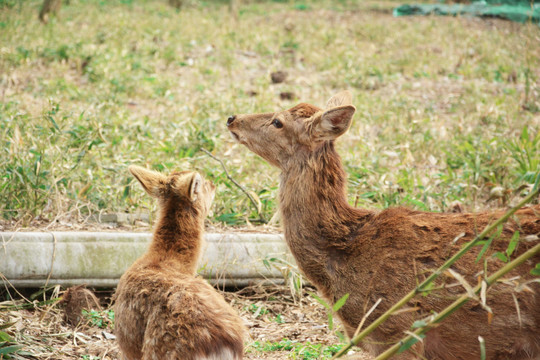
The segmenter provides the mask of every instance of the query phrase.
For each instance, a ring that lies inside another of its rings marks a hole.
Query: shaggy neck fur
[[[342,252],[354,245],[358,230],[373,214],[369,211],[353,208],[348,204],[346,194],[346,176],[342,166],[340,157],[335,150],[333,142],[326,141],[314,152],[307,152],[301,157],[297,157],[285,166],[281,175],[280,198],[280,204],[287,242],[301,269],[312,282],[326,293],[330,290],[337,279],[336,271]]]
[[[204,219],[187,199],[180,199],[176,198],[165,201],[161,203],[160,213],[158,222],[154,232],[153,240],[149,251],[157,256],[160,260],[164,260],[174,258],[176,264],[181,264],[183,272],[190,274],[195,274],[202,246],[202,237],[204,225]]]

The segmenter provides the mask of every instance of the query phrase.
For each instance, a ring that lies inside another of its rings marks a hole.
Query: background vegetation
[[[389,10],[397,2],[329,1],[284,1],[244,2],[235,8],[223,1],[187,1],[180,11],[172,8],[165,1],[97,0],[72,0],[44,25],[37,20],[41,1],[0,1],[0,217],[26,224],[36,217],[51,220],[60,216],[82,217],[100,211],[131,211],[155,206],[128,174],[127,165],[137,164],[160,170],[196,169],[218,184],[213,221],[236,225],[259,216],[245,194],[229,181],[219,163],[201,151],[203,147],[222,160],[233,178],[249,190],[259,204],[266,220],[277,210],[278,171],[231,139],[224,124],[230,114],[276,111],[303,101],[322,106],[334,92],[346,88],[353,91],[357,112],[351,130],[337,142],[349,175],[350,203],[377,209],[400,204],[424,210],[448,210],[456,199],[469,211],[513,202],[515,191],[531,184],[540,167],[540,27],[493,20],[433,17],[393,18]],[[289,73],[285,83],[271,84],[270,73],[280,70]]]

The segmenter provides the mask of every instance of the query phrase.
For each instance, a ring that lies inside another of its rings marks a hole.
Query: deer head
[[[332,97],[324,110],[313,105],[302,103],[287,110],[271,113],[234,115],[228,118],[227,126],[234,138],[273,165],[282,169],[287,167],[288,162],[303,154],[307,155],[314,151],[326,141],[333,141],[346,132],[349,128],[356,109],[352,104],[352,97],[349,91],[343,91]]]
[[[151,196],[157,198],[161,201],[165,201],[173,198],[186,200],[201,211],[206,216],[211,206],[215,193],[215,185],[211,182],[203,179],[199,173],[188,171],[173,172],[167,176],[161,173],[149,170],[138,166],[132,165],[128,169],[140,183],[146,192]]]

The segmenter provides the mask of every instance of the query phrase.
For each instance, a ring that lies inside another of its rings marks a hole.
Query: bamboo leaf
[[[0,341],[3,342],[13,342],[13,340],[10,335],[2,331],[0,331]]]
[[[6,347],[0,348],[0,355],[6,355],[15,353],[24,347],[23,345],[12,345]]]
[[[318,302],[326,308],[326,309],[331,310],[331,308],[329,304],[324,300],[314,293],[310,292],[307,293],[311,296]]]
[[[540,276],[540,263],[536,264],[535,268],[530,271],[531,274],[536,276]]]
[[[507,254],[509,258],[513,253],[519,241],[519,231],[515,231],[513,235],[508,246],[507,251],[506,249],[506,254]]]
[[[484,243],[484,245],[478,255],[475,261],[477,264],[480,260],[484,255],[490,246],[493,240],[493,237],[490,237],[489,239],[483,242]],[[482,242],[479,242],[480,245]]]
[[[533,187],[533,191],[535,191],[539,188],[540,184],[540,171],[539,171],[536,176],[536,180]]]
[[[503,262],[508,262],[508,259],[506,255],[500,252],[498,252],[493,254],[493,257],[495,257],[502,261]]]
[[[417,320],[413,323],[412,328],[421,328],[427,326],[427,322],[424,320]]]
[[[336,312],[345,304],[349,296],[349,294],[347,293],[336,302],[332,308],[333,311]]]
[[[399,354],[409,349],[416,343],[421,339],[425,338],[425,335],[421,334],[422,335],[418,335],[418,337],[412,337],[408,340],[406,341],[402,344],[397,352],[397,354]]]

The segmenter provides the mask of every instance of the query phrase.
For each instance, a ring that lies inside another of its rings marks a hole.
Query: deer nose
[[[227,121],[227,126],[229,126],[233,123],[236,118],[236,117],[237,116],[233,115],[229,117]]]

